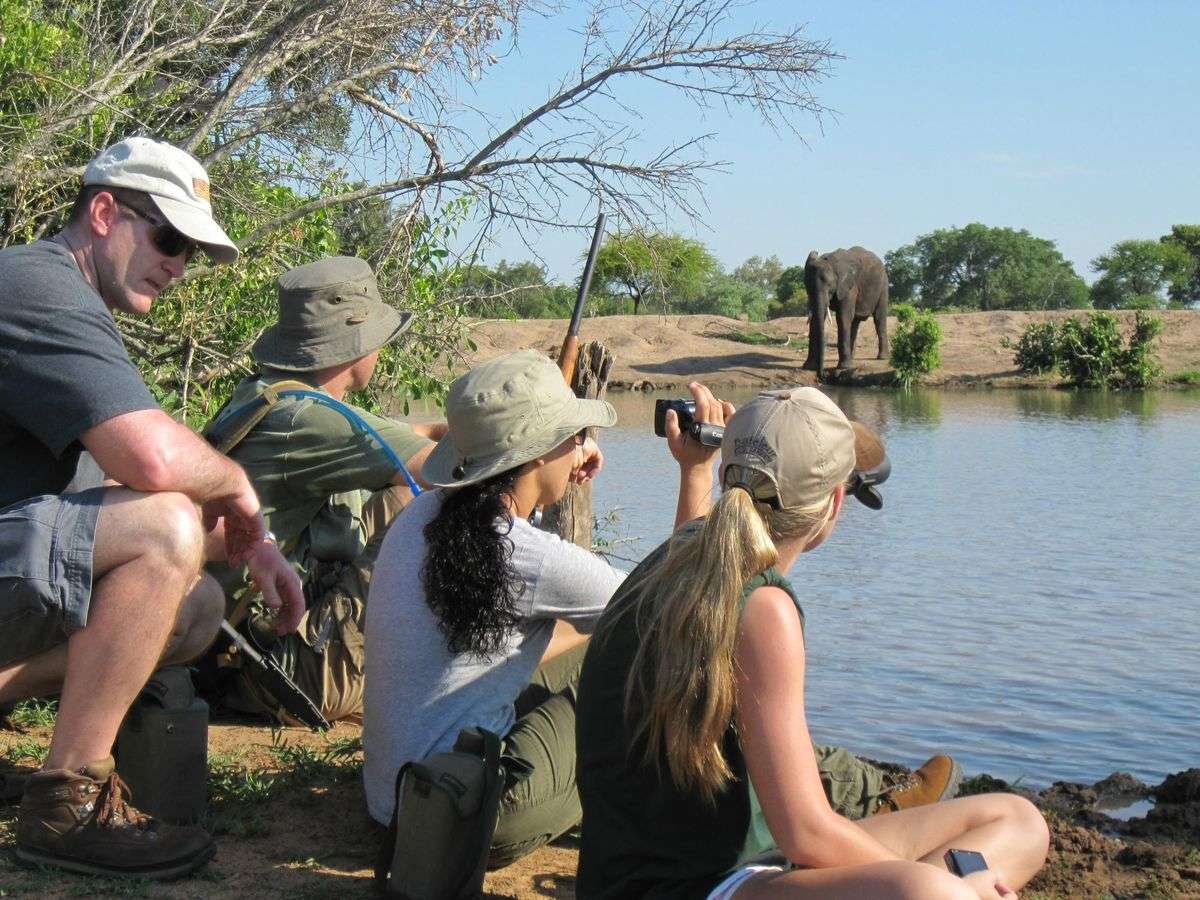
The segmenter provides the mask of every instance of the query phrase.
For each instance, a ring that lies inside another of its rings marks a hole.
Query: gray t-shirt
[[[60,494],[74,476],[80,451],[79,436],[86,430],[117,415],[158,406],[126,352],[113,317],[101,298],[82,277],[71,253],[56,243],[42,241],[0,250],[0,508],[42,494]]]
[[[584,549],[520,520],[514,521],[510,536],[514,546],[511,564],[526,582],[521,602],[522,624],[511,633],[505,646],[488,661],[469,654],[452,654],[424,596],[420,574],[427,553],[423,530],[441,506],[442,491],[429,491],[416,498],[393,523],[382,545],[372,579],[365,623],[364,782],[370,815],[382,824],[390,821],[394,804],[394,780],[401,765],[451,748],[460,730],[478,725],[504,736],[515,722],[514,700],[529,683],[549,643],[556,619],[569,621],[580,633],[589,633],[625,575]]]

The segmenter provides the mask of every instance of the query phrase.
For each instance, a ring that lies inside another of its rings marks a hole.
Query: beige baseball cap
[[[382,299],[374,273],[367,261],[354,257],[337,256],[325,258],[290,269],[278,278],[279,317],[277,322],[265,330],[252,349],[253,356],[260,363],[280,370],[306,372],[325,368],[358,359],[383,346],[403,332],[411,324],[412,312],[399,312]]]
[[[446,402],[447,432],[421,467],[427,482],[440,487],[457,487],[472,484],[538,458],[586,427],[615,425],[617,412],[607,401],[577,398],[565,382],[559,369],[546,355],[534,350],[522,350],[485,362],[456,380],[450,387]]]
[[[146,137],[131,137],[108,147],[90,162],[84,172],[83,185],[113,186],[145,192],[173,227],[200,245],[216,263],[233,264],[238,258],[240,252],[213,217],[210,199],[210,183],[203,165],[186,151],[165,142]]]
[[[854,471],[877,471],[887,463],[883,442],[871,429],[859,422],[851,422],[831,399],[813,386],[762,392],[737,411],[725,429],[722,445],[721,484],[726,489],[738,483],[738,466],[765,475],[773,488],[768,490],[760,486],[752,492],[758,501],[776,503],[783,508],[813,507],[827,499],[837,485],[846,483]]]

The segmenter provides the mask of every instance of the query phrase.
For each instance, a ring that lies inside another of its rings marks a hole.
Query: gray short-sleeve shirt
[[[113,317],[101,298],[82,277],[71,253],[56,243],[42,241],[0,250],[0,508],[36,495],[61,493],[73,476],[81,449],[79,438],[84,431],[117,415],[158,406],[126,352]]]

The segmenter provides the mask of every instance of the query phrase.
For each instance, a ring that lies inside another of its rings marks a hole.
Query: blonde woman
[[[852,470],[873,467],[883,447],[866,427],[850,423],[833,402],[814,388],[762,393],[732,417],[722,442],[721,495],[702,522],[685,525],[626,578],[601,619],[584,662],[577,710],[578,780],[584,815],[578,897],[760,898],[1012,898],[1045,862],[1048,830],[1037,808],[1013,794],[967,797],[854,822],[834,814],[822,790],[805,716],[804,611],[784,575],[802,553],[818,548],[836,527]],[[961,866],[981,870],[958,877],[947,870],[947,850]]]

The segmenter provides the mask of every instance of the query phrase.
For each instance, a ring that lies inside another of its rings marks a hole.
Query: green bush
[[[1162,373],[1154,357],[1155,343],[1162,329],[1162,320],[1137,309],[1133,329],[1127,345],[1123,344],[1117,317],[1113,313],[1093,312],[1087,319],[1069,318],[1056,325],[1052,322],[1034,323],[1027,327],[1015,345],[1006,340],[1002,345],[1015,350],[1014,362],[1023,371],[1041,373],[1051,371],[1059,371],[1069,385],[1079,387],[1103,389],[1118,388],[1143,389],[1152,385]]]
[[[1040,374],[1055,371],[1060,365],[1060,329],[1054,321],[1029,324],[1015,345],[1006,337],[1002,342],[1003,347],[1014,350],[1014,362],[1022,371]]]
[[[917,310],[914,305],[906,302],[892,303],[889,308],[890,314],[895,316],[900,323],[907,321],[916,314]]]
[[[943,334],[941,326],[929,311],[917,312],[908,304],[897,304],[895,310],[898,320],[898,326],[892,338],[890,362],[895,372],[897,380],[906,390],[920,377],[931,372],[941,364],[940,345]]]

